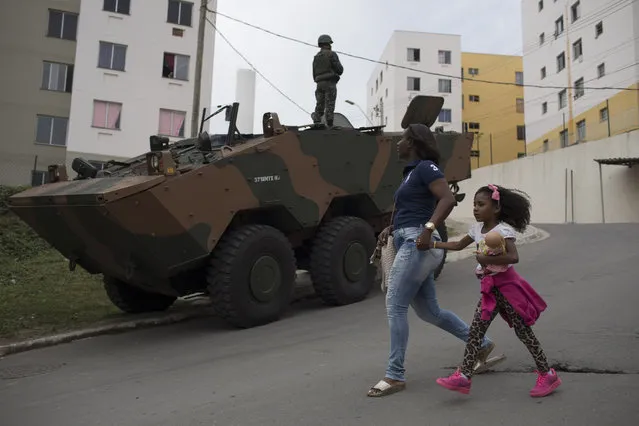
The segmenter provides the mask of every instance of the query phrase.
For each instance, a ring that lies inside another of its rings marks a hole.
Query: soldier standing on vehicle
[[[313,62],[313,76],[314,80],[317,84],[315,93],[316,99],[316,108],[312,115],[313,123],[320,123],[325,111],[326,115],[326,123],[329,127],[333,127],[334,112],[337,94],[337,84],[344,70],[337,54],[331,48],[333,41],[329,35],[321,35],[318,39],[318,45],[321,49],[315,56]]]

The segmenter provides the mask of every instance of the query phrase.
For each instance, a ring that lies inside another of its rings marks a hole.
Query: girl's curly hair
[[[525,192],[514,189],[510,189],[495,185],[498,189],[500,196],[499,205],[497,200],[491,199],[494,204],[500,207],[498,220],[507,223],[519,232],[524,232],[526,228],[530,223],[531,213],[531,204],[528,196]],[[487,186],[483,186],[477,190],[476,194],[481,193],[486,193],[490,199],[493,191]]]

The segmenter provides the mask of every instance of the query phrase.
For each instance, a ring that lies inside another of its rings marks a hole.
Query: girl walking
[[[527,347],[537,367],[537,382],[530,392],[531,397],[542,397],[550,394],[562,383],[554,369],[549,368],[548,362],[539,342],[531,328],[547,306],[543,299],[515,270],[512,265],[518,263],[519,258],[515,242],[515,230],[523,233],[530,221],[530,203],[522,192],[493,185],[481,187],[475,194],[473,214],[477,222],[471,226],[468,233],[460,241],[444,243],[436,241],[430,244],[434,248],[441,248],[455,251],[463,249],[474,242],[478,248],[476,274],[481,280],[481,294],[471,326],[462,364],[453,374],[445,378],[439,378],[435,381],[445,388],[465,394],[470,392],[471,378],[482,340],[490,325],[498,313],[515,332],[520,341]],[[488,232],[496,232],[505,239],[505,253],[496,255],[481,255],[485,237]],[[485,268],[490,265],[506,266],[505,270],[497,268]]]

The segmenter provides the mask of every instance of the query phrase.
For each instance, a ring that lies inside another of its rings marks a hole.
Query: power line
[[[335,50],[335,52],[345,56],[378,64],[407,70],[420,73],[464,81],[465,78],[460,76],[445,74],[421,70],[414,68],[395,64],[388,62],[384,62],[356,55],[341,51]],[[315,44],[310,43],[274,32],[219,12],[214,10],[208,9],[210,12],[228,19],[281,38],[308,46],[316,48]],[[491,81],[472,78],[469,81],[491,84],[506,85],[524,87],[532,87],[546,89],[568,89],[573,86],[551,86],[528,84],[519,84],[515,82]],[[632,88],[610,87],[584,87],[584,89],[601,90],[639,91],[639,89]]]
[[[310,116],[310,113],[301,106],[282,91],[256,68],[239,50],[234,47],[232,43],[225,37],[211,20],[207,17],[206,19],[208,22],[214,29],[226,42],[252,69],[270,85],[283,96],[302,111]],[[209,10],[210,13],[214,11]]]

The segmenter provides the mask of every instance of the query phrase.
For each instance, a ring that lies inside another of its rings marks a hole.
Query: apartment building
[[[65,146],[73,87],[77,29],[80,9],[80,0],[5,0],[0,18],[0,51],[6,63],[0,81],[0,125],[3,129],[3,136],[0,140],[0,185],[27,185],[42,182],[43,173],[32,174],[32,169],[45,170],[48,164],[64,162],[66,154]]]
[[[461,107],[461,37],[457,35],[442,34],[407,31],[394,31],[383,51],[380,61],[412,68],[417,71],[378,64],[367,83],[367,106],[366,113],[375,125],[385,125],[387,131],[401,131],[401,121],[408,105],[414,96],[421,94],[431,94],[444,97],[445,101],[435,126],[440,126],[447,130],[461,131],[462,126]],[[452,76],[445,77],[424,73],[425,72],[434,72]]]
[[[524,110],[525,111],[523,83],[524,82],[522,56],[517,56],[462,52],[461,57],[463,77],[462,86],[463,99],[462,108],[463,131],[475,132],[471,162],[472,169],[513,160],[526,154]],[[482,81],[510,82],[510,85],[486,83]]]
[[[169,136],[173,140],[190,136],[199,13],[199,2],[177,0],[10,0],[0,20],[2,27],[1,51],[12,66],[6,68],[7,75],[2,81],[2,123],[7,133],[0,143],[0,184],[15,185],[42,184],[48,164],[69,162],[80,155],[98,166],[103,160],[128,158],[148,151],[149,135],[158,134]],[[213,66],[214,32],[212,26],[206,25],[205,36],[200,106],[197,113],[210,105]],[[211,10],[217,6],[214,0],[208,3]],[[208,14],[208,19],[215,23],[215,14]]]
[[[80,156],[96,163],[110,159],[123,159],[142,154],[149,149],[149,135],[156,134],[167,136],[172,140],[190,136],[199,11],[199,3],[174,0],[106,0],[83,2],[79,24],[75,66],[75,77],[67,145],[67,163]],[[207,23],[205,30],[203,66],[199,115],[204,106],[210,107],[213,65],[214,29]],[[210,12],[208,18],[214,22],[214,17]],[[214,9],[215,1],[208,5]]]
[[[522,24],[524,49],[523,60],[525,80],[526,85],[553,86],[557,88],[524,87],[527,149],[529,153],[543,152],[630,131],[639,128],[639,91],[619,89],[639,89],[639,3],[632,0],[548,0],[522,1]],[[590,89],[615,87],[618,89]]]

